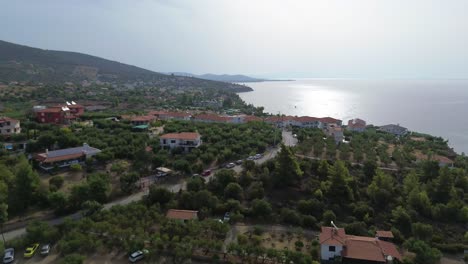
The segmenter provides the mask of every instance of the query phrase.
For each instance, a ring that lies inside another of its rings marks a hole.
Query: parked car
[[[254,156],[250,156],[246,159],[249,160],[254,160]]]
[[[229,163],[224,167],[228,168],[232,168],[235,167],[235,164],[233,163]]]
[[[228,222],[230,219],[230,213],[228,212],[226,212],[223,219],[224,222]]]
[[[242,165],[243,161],[244,160],[237,160],[235,163],[238,165]]]
[[[13,263],[15,259],[14,257],[15,253],[15,252],[14,248],[8,248],[4,250],[4,252],[3,263],[5,264],[9,263]]]
[[[198,174],[193,174],[192,177],[195,178],[201,176]]]
[[[147,253],[148,255],[149,251],[145,249],[142,250],[139,250],[130,254],[129,259],[130,262],[133,263],[134,263],[144,258]]]
[[[205,170],[202,174],[202,176],[209,176],[211,174],[211,170]]]
[[[51,247],[50,244],[46,244],[42,246],[41,249],[40,254],[43,256],[45,256],[49,254],[50,252]]]
[[[255,160],[257,160],[261,158],[262,158],[262,154],[256,154],[254,157]]]
[[[24,255],[25,258],[29,258],[33,257],[35,253],[39,246],[39,243],[35,243],[30,245],[26,248]]]

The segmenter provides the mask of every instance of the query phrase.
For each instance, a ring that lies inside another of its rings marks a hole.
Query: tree
[[[110,191],[110,180],[108,174],[98,173],[96,174],[92,174],[87,177],[87,183],[89,187],[89,196],[87,200],[93,200],[101,203],[105,203],[107,200],[108,195]]]
[[[399,230],[406,236],[410,235],[411,233],[411,225],[412,223],[410,215],[407,212],[402,206],[399,206],[393,210],[392,211],[392,221]]]
[[[256,217],[262,218],[266,218],[271,215],[272,211],[271,205],[266,200],[260,199],[256,199],[252,201],[252,214]]]
[[[431,225],[427,224],[419,223],[413,223],[412,226],[413,236],[417,239],[419,239],[425,241],[431,241],[433,233],[433,229]]]
[[[336,161],[333,167],[331,168],[329,176],[329,183],[328,196],[331,201],[338,204],[342,203],[346,204],[354,200],[354,196],[352,191],[349,185],[350,180],[352,179],[350,175],[348,170],[345,165],[342,161]]]
[[[452,174],[451,173],[449,168],[447,167],[442,167],[441,169],[440,167],[439,175],[436,180],[435,197],[435,201],[441,203],[446,203],[451,199],[450,194],[453,188],[454,183]]]
[[[22,157],[15,168],[16,179],[15,183],[14,196],[13,206],[11,208],[21,212],[34,202],[34,197],[39,187],[40,181],[38,174],[33,171],[32,168],[26,159]]]
[[[404,242],[404,246],[410,251],[416,253],[416,256],[414,260],[416,264],[434,264],[438,262],[438,261],[441,257],[441,253],[438,249],[432,248],[427,244],[423,241],[412,238]]]
[[[329,164],[327,160],[321,160],[319,165],[317,173],[318,173],[320,179],[325,180],[323,179],[327,179],[330,168]]]
[[[372,182],[368,187],[367,192],[374,204],[384,209],[388,205],[391,200],[393,196],[394,182],[393,178],[389,175],[384,173],[380,170],[376,170],[376,174],[373,178]]]
[[[139,179],[140,178],[138,173],[134,172],[129,172],[131,173],[127,173],[120,176],[120,187],[123,192],[128,194],[131,193],[137,188],[136,183]]]
[[[283,186],[287,186],[291,185],[297,181],[302,177],[303,173],[296,158],[293,153],[291,148],[286,146],[282,144],[280,153],[278,154],[277,163],[277,169],[274,175],[274,183],[276,187]]]
[[[40,243],[49,243],[56,240],[59,236],[59,232],[58,232],[57,228],[50,226],[48,223],[40,221],[32,221],[26,228],[26,238],[29,243],[39,242]]]
[[[227,199],[232,199],[241,200],[243,195],[243,190],[241,186],[239,184],[235,183],[229,183],[226,187],[224,191],[224,197]]]
[[[336,221],[336,216],[333,211],[329,210],[328,210],[323,213],[323,221],[324,225],[331,225],[331,221]]]
[[[61,188],[64,182],[64,178],[61,176],[53,176],[53,177],[49,179],[49,189],[52,191],[56,191]]]
[[[162,207],[164,206],[171,201],[173,197],[173,193],[168,190],[164,188],[155,186],[151,186],[149,191],[149,195],[148,196],[147,201],[151,204],[159,203]]]
[[[76,253],[72,253],[74,254],[66,255],[60,262],[60,264],[82,264],[86,258],[83,256]]]
[[[1,230],[0,231],[2,232],[3,244],[5,244],[5,240],[3,232],[3,225],[8,219],[8,205],[4,203],[0,203],[0,226]]]
[[[67,208],[68,202],[67,196],[64,193],[60,192],[53,192],[48,195],[48,200],[51,207],[54,208],[56,214],[61,214],[65,212]]]
[[[192,192],[197,192],[205,188],[205,182],[203,178],[199,177],[195,177],[190,179],[187,181],[187,191]]]

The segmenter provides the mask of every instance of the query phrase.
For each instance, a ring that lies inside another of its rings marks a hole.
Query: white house
[[[7,117],[0,117],[0,135],[5,135],[18,134],[21,132],[20,121],[18,120]]]
[[[366,125],[366,121],[363,120],[358,118],[354,118],[356,119],[349,120],[348,123],[347,130],[357,132],[364,132],[367,124]]]
[[[184,149],[184,151],[189,152],[191,149],[199,147],[202,143],[200,134],[195,132],[184,132],[180,133],[171,133],[160,136],[160,144],[162,148],[169,148],[171,149],[179,147]]]
[[[324,130],[325,134],[334,138],[336,144],[340,143],[344,138],[343,131],[343,129],[337,124],[329,124],[325,126]]]
[[[321,232],[319,236],[319,240],[321,247],[321,260],[332,260],[336,257],[341,257],[342,255],[343,248],[346,242],[347,236],[343,228],[321,227]]]
[[[377,237],[369,237],[349,235],[346,234],[344,229],[335,227],[323,227],[319,236],[319,240],[321,247],[321,260],[324,262],[333,260],[337,257],[341,258],[343,263],[364,263],[387,264],[393,263],[393,260],[396,259],[401,262],[402,260],[402,256],[395,245],[388,241],[394,236],[389,231],[378,231]]]

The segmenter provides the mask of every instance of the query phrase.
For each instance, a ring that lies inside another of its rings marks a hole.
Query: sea
[[[345,125],[349,119],[360,118],[373,125],[397,124],[406,127],[410,130],[442,137],[448,141],[450,146],[458,153],[468,153],[468,80],[374,80],[352,79],[300,79],[292,81],[270,81],[245,84],[255,91],[238,94],[245,102],[258,106],[264,106],[265,112],[276,114],[323,117],[328,116],[341,119]]]

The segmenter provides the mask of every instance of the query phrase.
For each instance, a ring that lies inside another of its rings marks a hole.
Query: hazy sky
[[[82,52],[135,65],[157,71],[182,71],[196,73],[241,73],[274,77],[412,78],[468,78],[468,0],[234,0],[28,0],[0,0],[0,39],[41,48]]]

